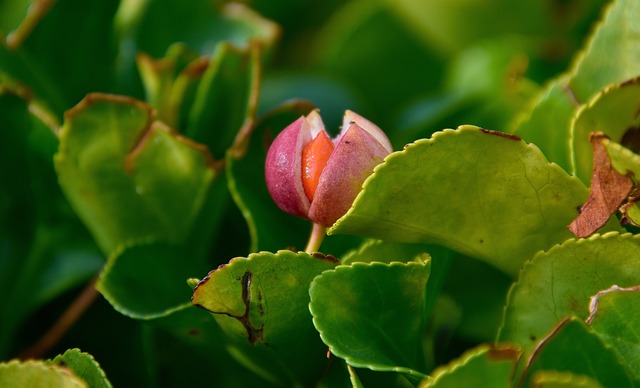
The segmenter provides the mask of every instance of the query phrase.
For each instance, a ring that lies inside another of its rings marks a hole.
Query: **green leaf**
[[[502,326],[498,335],[498,340],[518,344],[526,351],[532,350],[542,338],[559,322],[567,316],[575,316],[586,320],[588,313],[589,298],[601,290],[606,289],[615,284],[625,287],[640,284],[640,236],[612,232],[604,235],[594,235],[588,239],[570,240],[545,252],[541,252],[524,265],[518,280],[512,287],[508,296]]]
[[[75,375],[81,378],[87,383],[89,387],[96,388],[108,388],[112,386],[98,363],[92,356],[87,353],[82,352],[78,349],[69,349],[64,354],[56,356],[49,364],[56,365],[63,367],[67,367],[72,370]]]
[[[616,0],[609,3],[604,12],[602,19],[596,26],[582,53],[576,59],[570,72],[571,76],[568,86],[577,101],[585,101],[600,90],[611,84],[619,83],[640,75],[640,63],[636,60],[640,50],[637,44],[637,37],[640,32],[640,26],[634,22],[640,14],[640,4],[633,0]],[[608,55],[601,55],[604,51]]]
[[[411,244],[392,242],[380,240],[367,240],[360,247],[349,252],[342,257],[342,264],[346,265],[350,265],[356,262],[360,262],[369,263],[375,261],[387,263],[396,262],[409,262],[414,260],[419,256],[423,255],[429,251],[429,246],[424,244]]]
[[[345,80],[354,85],[359,93],[367,97],[373,108],[370,112],[359,112],[382,128],[391,128],[395,126],[387,114],[381,113],[393,111],[398,103],[438,85],[443,71],[442,59],[437,56],[430,47],[416,37],[405,21],[394,12],[392,5],[382,1],[354,1],[343,4],[322,27],[312,53],[316,63],[326,72]],[[404,61],[400,58],[412,58]]]
[[[10,362],[0,363],[0,386],[7,387],[31,387],[54,388],[64,388],[87,387],[89,386],[80,378],[76,376],[64,367],[49,365],[42,361],[31,360],[22,362],[15,360]]]
[[[567,79],[561,77],[549,83],[548,87],[540,93],[533,103],[533,108],[518,118],[516,123],[511,131],[517,134],[527,141],[534,144],[541,149],[547,159],[557,164],[567,171],[571,171],[571,158],[569,150],[569,138],[571,118],[576,108],[575,102],[572,100],[570,92],[566,88]]]
[[[636,381],[640,381],[640,328],[636,323],[640,321],[640,286],[625,288],[614,286],[608,289],[598,292],[591,300],[589,317],[587,321],[591,328],[604,342],[618,353],[630,371],[634,373]]]
[[[272,383],[290,386],[296,384],[309,385],[319,380],[327,364],[326,350],[313,326],[308,308],[309,298],[308,289],[312,279],[323,271],[333,268],[337,260],[317,254],[313,256],[289,251],[280,251],[276,253],[262,252],[250,255],[246,258],[236,258],[208,274],[194,290],[192,304],[212,312],[216,320],[229,339],[228,350],[240,363]]]
[[[351,250],[342,256],[341,264],[350,265],[356,262],[363,262],[368,263],[376,261],[385,263],[398,262],[408,262],[417,260],[428,255],[431,259],[431,266],[427,288],[426,304],[424,313],[425,317],[429,316],[440,294],[444,284],[448,277],[454,253],[446,248],[439,246],[423,244],[413,244],[401,243],[379,240],[368,240],[361,244],[359,248]]]
[[[558,3],[551,1],[528,0],[515,2],[507,0],[456,0],[443,3],[435,0],[416,2],[408,0],[394,0],[388,2],[410,27],[423,39],[447,53],[462,49],[480,41],[497,36],[512,35],[521,35],[536,39],[545,39],[546,43],[561,41],[573,31],[580,31],[580,27],[590,20],[590,16],[602,6],[603,0],[592,1],[585,3]]]
[[[279,33],[279,27],[271,21],[263,18],[245,5],[236,3],[223,6],[212,4],[206,1],[194,1],[187,3],[177,0],[165,0],[146,3],[142,5],[141,16],[137,21],[134,17],[124,22],[124,29],[132,34],[131,38],[136,42],[138,51],[143,51],[154,57],[159,57],[164,54],[168,47],[175,42],[184,42],[187,47],[201,54],[209,54],[218,43],[225,41],[240,47],[247,47],[251,41],[257,42],[267,49],[274,45]]]
[[[443,287],[443,293],[453,299],[461,312],[463,317],[456,328],[456,337],[482,342],[489,343],[494,340],[502,319],[506,296],[513,281],[511,277],[484,262],[461,255],[455,255],[452,261],[448,276]],[[432,266],[437,267],[436,256],[432,262]],[[430,284],[433,277],[433,273],[430,278]]]
[[[198,214],[216,173],[211,156],[205,148],[178,135],[160,122],[153,120],[151,108],[140,102],[126,97],[92,94],[66,114],[65,123],[62,129],[60,147],[55,159],[60,185],[76,211],[92,233],[105,254],[109,254],[122,244],[151,239],[179,242],[185,238]]]
[[[334,270],[325,272],[314,280],[309,291],[311,298],[309,307],[313,316],[313,321],[324,342],[335,355],[346,360],[349,365],[379,371],[394,371],[403,373],[412,380],[424,377],[421,362],[421,338],[424,327],[423,312],[426,295],[426,287],[431,265],[429,259],[403,263],[398,262],[386,263],[376,262],[366,263],[356,262],[349,266],[341,265]]]
[[[184,134],[196,141],[207,145],[215,158],[222,158],[225,154],[226,150],[231,147],[238,133],[249,131],[254,123],[258,100],[260,80],[260,51],[258,45],[251,45],[249,49],[239,49],[228,43],[223,42],[219,44],[209,60],[209,65],[202,75],[202,79],[199,84],[194,99],[184,123]]]
[[[593,166],[593,153],[589,135],[594,132],[602,132],[615,143],[621,143],[624,135],[628,130],[632,130],[640,126],[640,119],[637,115],[640,104],[640,79],[634,79],[620,84],[610,85],[592,98],[577,111],[572,124],[571,143],[572,148],[571,153],[574,159],[574,173],[586,183],[590,182]],[[622,169],[620,165],[615,167],[621,174],[626,175],[627,170],[634,172],[640,178],[640,165],[632,163],[626,168]]]
[[[625,175],[632,174],[636,179],[640,178],[640,155],[621,145],[611,140],[603,139],[602,143],[607,151],[611,160],[613,166],[620,174]]]
[[[546,160],[539,150],[515,137],[470,126],[463,126],[456,130],[447,130],[435,134],[431,139],[418,141],[389,156],[385,160],[366,181],[352,208],[329,230],[329,234],[338,233],[356,234],[393,241],[438,243],[457,251],[486,261],[509,274],[515,275],[523,262],[537,252],[572,236],[566,227],[577,214],[576,208],[586,200],[587,190],[583,184]]]
[[[591,378],[583,375],[578,375],[567,372],[549,371],[537,371],[532,375],[531,380],[532,386],[543,388],[603,388],[598,382]]]
[[[47,107],[51,109],[57,118],[61,118],[63,113],[88,93],[96,91],[109,92],[113,89],[113,66],[116,54],[112,30],[113,20],[119,1],[115,0],[103,1],[93,4],[80,0],[61,0],[53,3],[34,3],[29,15],[15,33],[6,40],[0,38],[0,72],[4,72],[13,79],[22,83],[32,90],[36,99],[43,101]],[[78,60],[81,52],[82,59]]]
[[[206,270],[204,263],[195,261],[187,247],[171,245],[164,243],[152,243],[132,246],[116,252],[102,272],[96,287],[118,312],[130,317],[140,319],[152,319],[166,315],[189,304],[190,290],[186,283],[186,279],[198,275]]]
[[[517,348],[506,346],[494,346],[482,345],[468,351],[457,359],[444,366],[440,367],[433,372],[431,377],[425,380],[420,387],[427,388],[435,388],[475,386],[480,386],[490,388],[511,387],[515,369],[520,360],[521,353]]]
[[[103,264],[104,259],[77,217],[72,213],[59,188],[53,168],[52,157],[57,145],[53,131],[28,114],[29,103],[7,92],[1,83],[0,90],[0,183],[0,246],[0,301],[0,360],[12,354],[11,346],[20,339],[17,333],[26,317],[38,307],[74,287],[85,282],[97,273]]]
[[[181,130],[185,127],[181,124],[186,121],[185,116],[192,104],[197,86],[202,77],[202,73],[207,69],[209,62],[208,57],[199,57],[191,51],[182,43],[176,43],[169,47],[165,56],[159,59],[154,59],[143,53],[139,53],[136,57],[136,61],[146,94],[146,101],[156,109],[158,118],[170,126]]]
[[[608,6],[602,20],[597,26],[582,52],[574,61],[572,69],[548,84],[547,88],[542,92],[526,116],[516,124],[514,131],[528,141],[536,144],[549,159],[567,170],[571,170],[570,135],[570,120],[575,108],[608,85],[622,82],[640,74],[640,62],[636,60],[640,52],[636,37],[640,32],[640,27],[634,22],[640,14],[640,3],[633,0],[615,0]]]
[[[606,346],[580,319],[574,317],[565,319],[551,331],[549,335],[541,341],[528,361],[523,374],[523,380],[519,381],[522,386],[530,386],[527,382],[536,371],[547,370],[564,371],[579,375],[585,375],[592,378],[606,387],[630,387],[634,386],[627,369],[621,364],[621,360],[612,349]]]
[[[25,1],[5,1],[0,6],[0,34],[5,36],[17,29],[27,13],[30,3]]]

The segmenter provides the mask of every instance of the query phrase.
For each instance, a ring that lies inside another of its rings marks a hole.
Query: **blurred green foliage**
[[[0,362],[0,384],[119,386],[311,386],[454,386],[467,383],[507,386],[519,382],[580,384],[584,386],[638,384],[637,329],[617,330],[623,309],[637,318],[638,238],[612,219],[605,229],[618,231],[576,241],[565,228],[586,198],[591,171],[588,133],[598,130],[610,136],[607,148],[620,175],[639,171],[640,157],[625,132],[638,126],[640,58],[640,6],[633,0],[426,0],[275,1],[173,0],[0,0]],[[269,142],[286,124],[318,107],[330,132],[337,133],[345,109],[353,109],[385,130],[397,151],[370,177],[351,211],[329,231],[355,234],[327,236],[317,255],[289,252],[303,249],[311,225],[278,210],[264,185],[264,160]],[[101,295],[52,347],[30,349],[86,287]],[[627,216],[638,224],[638,206],[630,199]],[[603,299],[600,309],[589,308],[589,298]],[[614,283],[627,288],[602,295]],[[8,361],[31,356],[50,361]]]

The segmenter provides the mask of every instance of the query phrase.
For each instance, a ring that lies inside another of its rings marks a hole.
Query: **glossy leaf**
[[[536,147],[525,143],[518,138],[469,126],[463,126],[456,130],[447,130],[437,133],[430,139],[417,141],[401,151],[390,155],[365,182],[363,190],[356,199],[351,210],[330,229],[328,233],[348,233],[395,241],[436,243],[486,261],[509,274],[515,274],[523,262],[540,250],[571,237],[566,225],[576,216],[576,207],[586,200],[587,190],[580,182],[546,160]]]
[[[424,328],[423,313],[427,280],[430,272],[430,260],[419,259],[408,263],[393,262],[388,264],[379,262],[363,263],[357,262],[348,266],[340,265],[335,270],[325,272],[313,281],[310,289],[311,301],[309,307],[313,316],[313,321],[324,342],[335,356],[345,359],[350,366],[381,371],[395,371],[404,373],[408,379],[413,380],[423,377],[423,367],[420,363],[420,344],[418,340]]]
[[[548,336],[543,339],[526,363],[524,378],[520,382],[526,386],[533,373],[540,370],[550,370],[570,372],[574,374],[587,376],[607,387],[629,387],[634,386],[628,370],[623,366],[622,361],[612,349],[606,346],[581,320],[574,318],[563,320]]]
[[[472,386],[480,386],[489,388],[512,387],[512,381],[515,369],[520,360],[521,353],[517,348],[505,346],[494,346],[482,345],[478,347],[468,351],[457,359],[444,366],[440,367],[433,372],[430,378],[424,380],[420,387],[424,388],[431,387],[436,388]]]
[[[67,388],[88,387],[87,383],[80,378],[69,372],[67,368],[52,365],[48,365],[43,361],[30,360],[22,362],[15,360],[0,364],[0,386],[9,387],[31,387],[54,388]]]
[[[149,243],[137,245],[116,251],[101,273],[97,288],[113,306],[119,312],[130,317],[140,319],[151,319],[166,315],[189,304],[190,290],[185,280],[207,270],[203,262],[194,260],[193,253],[188,247],[172,245],[161,243]]]
[[[308,385],[319,380],[327,364],[326,350],[312,324],[308,309],[309,297],[308,289],[312,279],[323,271],[333,268],[337,262],[334,258],[319,255],[311,256],[304,253],[295,253],[288,250],[275,253],[262,252],[250,255],[246,258],[236,258],[208,274],[194,290],[192,304],[205,309],[212,313],[229,340],[228,351],[240,362],[251,370],[272,383],[289,385],[296,384]]]
[[[185,238],[198,214],[211,183],[216,174],[211,156],[205,148],[180,136],[159,122],[154,121],[149,107],[138,101],[124,97],[95,94],[89,96],[66,115],[65,124],[62,129],[60,149],[55,159],[61,187],[78,214],[84,221],[105,253],[109,254],[122,244],[154,238],[177,242]]]
[[[592,95],[609,85],[625,81],[640,74],[640,62],[634,60],[640,52],[640,47],[635,43],[639,28],[634,21],[640,10],[640,4],[633,0],[617,0],[610,3],[590,39],[586,42],[582,53],[575,58],[572,68],[564,74],[551,82],[534,103],[531,109],[515,126],[514,131],[527,141],[536,144],[549,159],[567,170],[572,170],[569,138],[571,117],[578,106],[590,99]],[[602,52],[608,53],[603,57]]]
[[[260,82],[260,46],[252,45],[247,49],[239,49],[228,43],[220,43],[209,60],[209,64],[204,72],[197,88],[193,102],[184,121],[184,134],[193,140],[207,145],[215,158],[222,158],[228,148],[232,146],[235,138],[242,132],[249,131],[254,123]]]
[[[636,380],[640,382],[640,327],[634,324],[640,320],[640,286],[625,288],[614,286],[593,296],[590,306],[590,314],[587,322],[591,328],[602,340],[606,344],[615,350],[634,375]]]
[[[411,244],[392,242],[381,240],[367,240],[360,247],[349,252],[342,257],[341,264],[348,265],[359,262],[369,263],[375,261],[387,263],[396,262],[409,262],[414,260],[419,256],[429,252],[429,247],[424,244]]]
[[[578,110],[572,124],[571,143],[575,174],[585,182],[589,182],[593,165],[593,153],[591,148],[590,135],[595,132],[600,132],[607,136],[612,142],[621,143],[623,137],[627,131],[632,130],[640,126],[640,119],[637,115],[640,104],[640,79],[633,79],[627,82],[609,86],[595,96]],[[626,171],[618,169],[621,174],[626,175]],[[630,170],[640,170],[640,165]]]
[[[82,379],[92,388],[108,388],[112,386],[98,363],[92,356],[87,353],[82,352],[78,349],[69,349],[61,355],[59,355],[49,362],[50,364],[68,368],[72,370],[74,374]]]
[[[608,288],[614,284],[624,287],[640,284],[640,236],[628,234],[621,235],[613,232],[602,235],[594,235],[588,239],[570,240],[545,252],[541,252],[524,265],[518,280],[509,292],[502,325],[498,337],[499,341],[512,342],[521,346],[526,351],[531,351],[544,336],[563,319],[571,315],[585,320],[588,315],[589,298],[601,290]]]

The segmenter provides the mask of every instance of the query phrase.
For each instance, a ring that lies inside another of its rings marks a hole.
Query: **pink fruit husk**
[[[370,133],[355,123],[349,126],[347,130],[340,138],[320,177],[317,189],[308,213],[308,218],[314,222],[327,226],[333,225],[335,221],[348,211],[360,190],[365,179],[372,173],[375,166],[382,162],[384,157],[391,152],[384,146]]]
[[[272,143],[267,154],[265,165],[265,174],[267,187],[272,197],[280,209],[286,212],[306,219],[310,204],[304,192],[301,176],[301,152],[305,144],[312,140],[309,125],[305,117],[301,117],[281,132]]]

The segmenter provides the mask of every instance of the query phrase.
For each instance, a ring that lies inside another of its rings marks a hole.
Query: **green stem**
[[[311,254],[317,252],[326,234],[326,227],[316,223],[314,223],[309,238],[305,251],[306,253]]]

